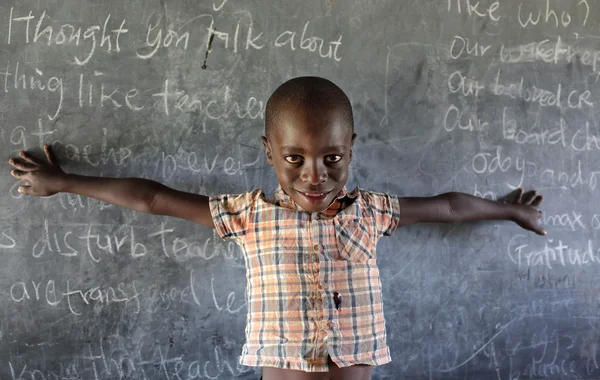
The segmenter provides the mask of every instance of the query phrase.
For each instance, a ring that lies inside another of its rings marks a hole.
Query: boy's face
[[[283,111],[277,125],[272,128],[270,139],[262,138],[267,154],[267,160],[273,166],[281,188],[300,206],[308,212],[319,212],[325,210],[333,201],[338,193],[346,184],[348,177],[348,167],[351,160],[353,143],[355,136],[352,131],[344,114],[337,110],[324,110],[288,109]]]

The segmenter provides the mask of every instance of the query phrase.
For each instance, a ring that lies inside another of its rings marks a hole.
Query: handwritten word
[[[449,12],[455,9],[458,14],[463,14],[463,5],[465,8],[465,12],[470,16],[474,16],[480,18],[488,18],[493,21],[499,21],[502,17],[496,13],[501,3],[497,1],[487,6],[481,6],[479,1],[475,2],[474,0],[447,0],[447,11]]]
[[[79,257],[85,254],[95,263],[101,262],[100,253],[105,254],[114,255],[118,253],[127,254],[135,258],[144,256],[149,252],[145,245],[136,241],[135,231],[133,226],[127,226],[123,228],[124,236],[118,236],[116,232],[112,235],[105,233],[91,233],[102,226],[91,223],[87,225],[80,225],[80,227],[86,227],[84,236],[77,236],[71,231],[63,231],[64,226],[58,226],[55,228],[61,232],[50,231],[50,227],[48,221],[44,219],[44,226],[42,230],[42,235],[32,247],[32,256],[36,258],[40,258],[46,255],[51,254],[67,257]],[[84,248],[80,248],[82,240],[84,243]]]
[[[55,76],[46,77],[40,69],[29,70],[25,67],[21,66],[20,62],[16,62],[13,69],[8,61],[5,69],[0,73],[0,77],[4,76],[4,93],[14,90],[21,90],[37,92],[45,92],[53,94],[56,97],[55,102],[56,104],[54,113],[46,115],[49,120],[55,120],[62,109],[65,91],[63,83],[63,79]],[[8,79],[12,76],[12,80]]]
[[[574,62],[590,67],[594,73],[600,70],[599,64],[600,62],[600,51],[570,45],[563,42],[559,35],[554,40],[546,39],[539,41],[526,43],[513,47],[509,47],[502,44],[500,47],[500,51],[499,55],[502,62],[510,63],[533,62],[539,61],[554,64],[558,64],[563,62],[570,63]]]
[[[342,43],[342,35],[339,36],[337,40],[326,43],[324,39],[315,36],[311,37],[306,37],[307,29],[310,23],[308,20],[304,26],[303,30],[298,42],[296,42],[296,32],[290,31],[283,31],[276,39],[274,45],[276,47],[280,47],[288,45],[292,51],[296,50],[296,45],[302,50],[313,52],[317,52],[321,58],[329,58],[339,62],[342,58],[338,56],[338,49]]]
[[[140,52],[136,52],[137,56],[142,59],[148,59],[154,56],[160,48],[168,48],[172,46],[177,48],[182,43],[181,49],[187,50],[190,35],[189,32],[179,33],[171,29],[163,30],[160,26],[162,18],[159,18],[155,25],[148,25],[146,37],[146,46],[150,47],[151,51],[146,54],[140,54]]]
[[[581,160],[577,160],[577,167],[575,172],[570,173],[565,171],[550,169],[540,170],[539,180],[542,184],[554,187],[569,188],[567,187],[575,188],[580,186],[583,187],[587,187],[593,191],[596,189],[600,175],[600,171],[584,172]]]
[[[139,103],[138,96],[140,92],[137,88],[133,87],[124,89],[120,86],[116,86],[102,82],[98,85],[92,78],[102,78],[105,74],[101,72],[95,71],[91,80],[83,74],[79,74],[79,79],[77,91],[78,95],[78,104],[80,108],[97,106],[104,107],[108,105],[114,109],[118,109],[125,105],[130,111],[140,111],[144,109],[144,105]]]
[[[568,350],[577,350],[576,338],[565,334],[561,334],[556,330],[546,331],[538,332],[528,338],[519,338],[510,343],[510,356],[522,357],[526,354],[530,354],[530,359],[524,368],[517,370],[511,370],[510,378],[515,380],[525,378],[557,378],[555,377],[577,378],[580,374],[580,370],[577,366],[577,361],[571,359],[572,355]],[[541,280],[545,287],[547,288],[546,281]]]
[[[162,92],[151,95],[157,98],[162,109],[167,116],[173,108],[183,112],[193,112],[202,115],[211,120],[224,120],[229,118],[233,115],[239,119],[255,119],[263,117],[264,105],[263,101],[259,101],[254,97],[249,97],[245,105],[241,105],[236,101],[232,101],[232,89],[226,85],[220,102],[216,100],[202,101],[198,94],[188,95],[185,90],[174,89],[169,85],[169,79],[165,80]]]
[[[468,56],[481,57],[485,55],[489,50],[493,46],[489,45],[484,45],[477,42],[472,42],[467,38],[456,35],[453,38],[449,53],[452,59],[457,59],[461,57],[465,54]]]
[[[485,85],[474,79],[465,76],[459,71],[450,74],[448,81],[447,80],[448,87],[451,93],[459,93],[464,96],[473,96],[477,97],[480,95],[479,91],[485,89]]]
[[[171,180],[175,175],[185,171],[195,174],[202,173],[209,176],[217,167],[219,172],[229,175],[242,175],[245,169],[256,165],[262,157],[262,153],[258,153],[256,159],[251,162],[247,162],[231,157],[221,158],[218,153],[210,160],[205,153],[203,158],[199,158],[197,152],[179,152],[176,156],[163,153],[160,163],[162,170],[162,175],[165,180]]]
[[[517,235],[509,241],[507,253],[511,261],[520,268],[523,267],[542,266],[552,270],[555,265],[564,266],[568,265],[577,266],[585,266],[593,264],[600,264],[600,249],[595,249],[593,239],[588,239],[586,248],[574,248],[565,244],[560,240],[555,244],[553,239],[548,239],[543,248],[539,249],[535,249],[528,244],[519,244],[520,240],[528,239],[525,235]]]
[[[78,372],[77,364],[72,362],[67,365],[61,364],[60,374],[55,372],[55,371],[35,369],[28,369],[28,365],[19,360],[14,365],[12,361],[8,361],[8,365],[11,373],[11,380],[48,380],[71,379],[76,380],[81,379]],[[23,366],[20,369],[19,366]]]
[[[561,107],[562,84],[558,83],[556,91],[551,91],[533,86],[524,88],[524,79],[522,76],[518,84],[511,83],[506,85],[500,83],[500,71],[498,71],[495,82],[492,86],[492,92],[496,95],[503,96],[507,96],[513,99],[521,99],[526,102],[537,103],[542,107],[548,107],[553,106],[559,108]]]
[[[573,210],[571,214],[567,213],[556,215],[543,214],[542,220],[542,224],[546,225],[559,226],[568,226],[574,232],[577,228],[586,229],[586,227],[582,221],[582,214],[577,212]]]
[[[517,276],[521,282],[522,281],[533,284],[534,288],[539,289],[574,289],[576,286],[575,275],[556,276],[546,271],[542,272],[543,273],[538,272],[532,276],[531,272],[533,271],[528,267],[526,272],[519,272]]]
[[[480,174],[487,173],[492,174],[496,172],[505,173],[511,170],[516,170],[520,175],[519,185],[514,186],[514,188],[519,187],[523,184],[525,178],[528,178],[536,175],[537,171],[537,165],[533,162],[525,160],[519,157],[515,158],[508,156],[507,157],[503,156],[501,147],[497,147],[494,155],[484,152],[479,153],[475,155],[472,161],[472,168],[475,173]]]
[[[502,126],[503,138],[506,140],[513,141],[519,144],[552,145],[560,145],[563,147],[567,147],[566,124],[563,118],[560,118],[559,127],[551,129],[541,126],[540,123],[539,113],[534,124],[526,129],[519,124],[516,119],[512,118],[507,114],[511,111],[509,107],[504,107],[502,115]]]
[[[148,234],[148,238],[159,238],[161,242],[162,253],[168,258],[172,258],[180,262],[185,262],[194,258],[200,258],[204,260],[211,260],[217,257],[221,256],[228,260],[237,261],[242,259],[241,254],[234,243],[223,243],[214,230],[213,237],[202,241],[194,241],[187,238],[175,237],[169,236],[175,233],[175,228],[167,228],[163,221],[158,231],[153,231]]]
[[[207,16],[211,18],[210,26],[207,29],[208,33],[207,34],[205,45],[207,51],[211,52],[214,47],[213,40],[214,42],[215,37],[223,42],[224,48],[233,50],[233,54],[238,53],[239,45],[239,39],[240,29],[245,29],[246,33],[245,47],[244,45],[245,50],[253,49],[256,50],[260,50],[265,47],[265,43],[260,41],[264,34],[261,32],[255,36],[253,32],[254,25],[253,24],[251,15],[249,14],[250,23],[243,28],[242,27],[242,19],[238,20],[231,42],[231,33],[227,32],[219,31],[216,28],[214,18],[210,15],[202,15],[195,18]]]
[[[550,26],[567,28],[573,21],[573,19],[570,13],[566,11],[558,12],[553,9],[550,0],[545,0],[545,7],[537,10],[537,16],[535,11],[531,11],[527,12],[522,10],[523,3],[519,3],[517,10],[517,16],[519,23],[522,28],[526,28],[529,26],[534,26],[540,24],[546,24]],[[580,26],[586,26],[590,11],[590,7],[587,0],[581,0],[575,5],[584,11],[584,16],[582,20],[580,20]],[[556,3],[567,4],[569,5],[575,3],[567,3],[556,1]],[[529,3],[536,3],[531,1]]]
[[[116,166],[123,166],[129,161],[133,151],[126,147],[114,148],[115,147],[108,148],[107,128],[102,128],[102,140],[98,149],[97,144],[87,144],[80,148],[74,144],[65,144],[59,140],[55,140],[52,144],[53,149],[58,153],[62,153],[70,160],[80,162],[82,161],[94,167],[101,165],[110,164]]]
[[[11,299],[15,302],[19,303],[31,300],[35,301],[44,302],[53,307],[59,307],[65,298],[71,314],[78,315],[82,315],[82,309],[77,307],[77,301],[83,301],[84,305],[89,305],[93,302],[103,306],[115,303],[125,303],[126,306],[131,301],[135,306],[133,312],[139,314],[140,308],[139,294],[134,280],[129,287],[123,283],[119,283],[116,288],[109,286],[95,286],[84,290],[73,288],[67,279],[65,286],[66,290],[62,291],[56,290],[56,284],[54,280],[35,282],[34,281],[18,281],[11,285],[10,292]]]
[[[192,298],[191,289],[189,285],[181,290],[175,287],[167,288],[160,288],[158,284],[153,284],[147,291],[150,295],[148,301],[155,313],[158,309],[163,310],[168,310],[172,308],[178,308],[178,305],[183,304],[191,304],[194,302]]]
[[[471,114],[460,109],[453,104],[451,104],[448,108],[444,116],[443,124],[445,131],[451,132],[456,129],[473,132],[474,131],[480,131],[488,127],[489,123],[483,121],[474,115]]]
[[[43,23],[46,17],[46,10],[39,17],[34,30],[33,36],[30,40],[30,24],[33,19],[35,23],[35,17],[30,10],[27,16],[17,17],[13,16],[14,6],[10,10],[7,43],[10,44],[13,36],[13,28],[17,27],[19,23],[25,22],[25,44],[43,42],[45,42],[48,46],[73,44],[79,46],[82,41],[82,28],[67,24],[61,25],[56,34],[53,34],[55,30],[53,26],[49,25],[40,31]],[[96,51],[98,39],[100,40],[99,48],[106,46],[106,52],[120,52],[120,46],[119,41],[121,34],[127,33],[128,29],[124,29],[125,18],[121,23],[119,28],[108,31],[107,28],[111,16],[109,13],[102,26],[98,24],[90,26],[83,32],[83,41],[91,45],[90,49],[86,56],[81,59],[75,55],[74,62],[78,65],[84,65],[88,63]]]

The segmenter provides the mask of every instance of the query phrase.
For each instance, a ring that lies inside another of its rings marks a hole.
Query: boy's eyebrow
[[[285,145],[287,146],[282,146],[281,149],[283,151],[291,151],[301,153],[305,153],[305,150],[302,148],[290,145]],[[347,146],[343,145],[332,145],[334,146],[329,146],[324,148],[323,151],[328,151],[326,152],[333,151],[345,151]]]

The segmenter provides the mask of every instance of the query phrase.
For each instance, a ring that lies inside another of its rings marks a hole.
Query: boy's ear
[[[270,145],[266,137],[262,135],[261,140],[265,149],[267,158],[267,162],[271,165],[273,165],[272,160],[272,155]]]

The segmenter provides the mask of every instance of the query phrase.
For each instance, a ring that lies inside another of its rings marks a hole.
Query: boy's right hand
[[[60,192],[66,175],[57,163],[56,159],[49,145],[44,145],[44,151],[47,158],[47,162],[39,159],[31,154],[24,151],[20,152],[20,159],[10,158],[9,162],[15,169],[11,170],[11,175],[16,178],[30,185],[26,186],[21,186],[17,189],[21,194],[40,196],[49,196]]]

